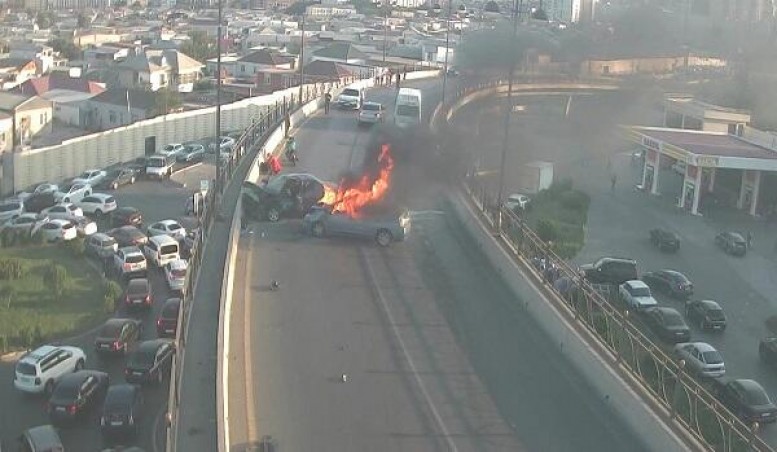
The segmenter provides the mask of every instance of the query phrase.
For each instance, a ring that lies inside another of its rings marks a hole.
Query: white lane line
[[[456,445],[453,441],[449,431],[431,398],[401,335],[389,306],[384,297],[378,280],[368,257],[363,248],[359,248],[365,263],[366,268],[375,288],[376,294],[387,317],[393,333],[411,370],[411,372],[418,385],[425,400],[448,445],[450,451],[454,452],[458,452]]]
[[[257,439],[257,431],[254,401],[252,370],[251,335],[248,325],[251,318],[251,309],[252,303],[251,296],[252,286],[249,282],[244,285],[244,295],[243,299],[244,307],[243,325],[244,349],[244,369],[246,400],[247,438],[247,444],[253,444]],[[251,281],[252,261],[253,254],[251,248],[253,241],[253,235],[248,238],[247,255],[247,260],[245,266],[245,277],[246,281]]]

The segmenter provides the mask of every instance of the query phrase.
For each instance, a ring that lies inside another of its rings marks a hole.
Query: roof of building
[[[745,141],[733,135],[719,133],[690,130],[642,127],[634,127],[635,131],[653,139],[672,145],[689,152],[698,155],[720,157],[732,157],[777,160],[777,152]]]
[[[328,46],[313,52],[313,55],[319,57],[335,59],[345,61],[356,59],[367,59],[368,56],[354,47],[350,42],[336,42]]]
[[[277,52],[272,52],[265,49],[261,49],[250,53],[238,59],[239,62],[259,64],[275,66],[284,64],[288,64],[295,60],[293,57],[285,56],[281,55]]]
[[[27,80],[14,88],[10,92],[26,95],[41,95],[52,90],[65,90],[93,94],[98,94],[106,90],[99,83],[82,78],[74,78],[63,72],[54,72],[49,75],[44,76]]]
[[[27,58],[12,58],[4,58],[0,59],[0,68],[11,68],[20,69],[34,60]]]
[[[305,65],[304,70],[305,76],[338,78],[353,75],[353,73],[338,63],[334,61],[315,60]]]
[[[156,106],[156,93],[150,91],[130,89],[109,89],[92,98],[90,101],[116,105],[127,106],[129,98],[130,108],[134,109],[153,110]]]
[[[8,112],[8,111],[12,111],[20,105],[30,99],[31,96],[16,94],[8,92],[0,92],[0,110]]]

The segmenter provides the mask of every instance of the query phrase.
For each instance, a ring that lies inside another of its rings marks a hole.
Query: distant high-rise
[[[52,10],[58,10],[81,9],[91,8],[100,9],[110,7],[114,1],[111,0],[22,0],[24,7],[35,11]]]
[[[598,0],[544,0],[543,4],[549,20],[554,21],[567,23],[588,22],[592,21],[594,16],[594,8]]]

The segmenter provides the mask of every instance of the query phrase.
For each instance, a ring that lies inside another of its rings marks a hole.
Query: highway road
[[[241,236],[231,323],[230,398],[231,439],[235,450],[266,439],[284,450],[541,450],[545,451],[648,450],[553,347],[554,342],[523,314],[520,301],[493,272],[456,220],[443,208],[444,188],[424,180],[423,173],[413,168],[401,168],[403,191],[417,194],[403,200],[413,212],[413,230],[408,240],[383,251],[372,244],[310,238],[301,233],[298,221],[253,224],[252,233]],[[329,116],[315,115],[296,133],[302,162],[294,171],[309,171],[324,179],[336,181],[344,170],[357,168],[370,133],[356,128],[354,113],[333,111]],[[377,88],[367,95],[389,105],[394,94],[391,89]],[[280,291],[269,291],[269,281],[280,280]],[[428,88],[434,81],[419,84]]]
[[[215,173],[212,164],[197,165],[177,173],[168,181],[141,181],[113,192],[120,206],[133,206],[143,211],[145,225],[155,221],[184,215],[184,203],[194,187],[199,187],[199,179],[211,179]],[[0,388],[0,440],[9,445],[25,429],[38,425],[49,423],[44,407],[46,398],[26,396],[15,390],[12,385],[14,360],[2,359],[0,363],[0,380],[5,382]],[[164,450],[165,438],[164,412],[166,411],[168,395],[168,383],[157,387],[149,386],[144,389],[145,405],[136,444],[150,452]],[[73,426],[61,429],[61,436],[67,450],[90,452],[100,450],[103,444],[99,432],[99,408],[91,412],[88,419]],[[113,384],[123,382],[123,359],[106,359],[95,356],[93,345],[94,331],[89,331],[61,343],[81,347],[87,354],[86,368],[107,371]],[[143,318],[144,327],[143,340],[156,338],[155,322],[159,310],[166,299],[171,295],[161,271],[154,269],[149,274],[154,289],[155,301],[153,312]]]

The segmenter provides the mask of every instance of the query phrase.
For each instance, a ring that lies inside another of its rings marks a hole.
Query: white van
[[[395,104],[394,119],[394,123],[401,128],[405,128],[417,126],[421,124],[421,116],[422,100],[421,91],[417,89],[407,88],[401,88],[398,93]]]
[[[175,158],[172,156],[167,156],[159,154],[149,156],[146,160],[146,175],[150,178],[168,178],[172,175]]]
[[[167,235],[156,235],[148,239],[148,243],[144,247],[144,253],[149,262],[159,267],[164,267],[167,263],[180,259],[180,244],[174,239]]]

